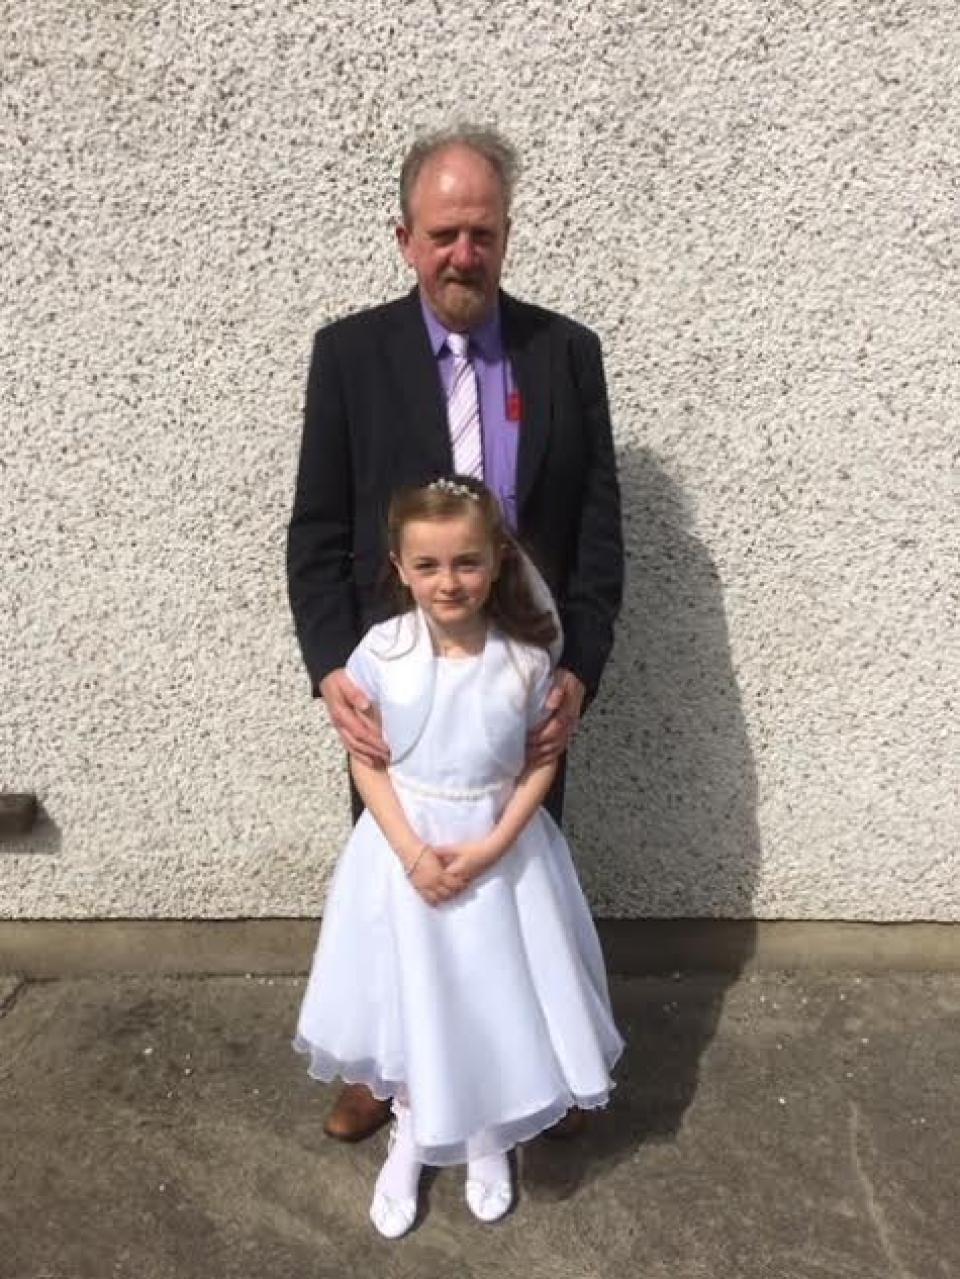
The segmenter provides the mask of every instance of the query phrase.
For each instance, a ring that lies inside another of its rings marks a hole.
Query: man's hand
[[[352,681],[343,667],[330,672],[321,682],[319,688],[330,719],[348,752],[373,768],[384,768],[390,760],[389,749],[381,733],[375,710],[369,699]]]
[[[554,676],[552,688],[546,700],[547,719],[527,736],[527,766],[536,766],[557,758],[565,752],[579,724],[586,690],[579,678],[569,670],[558,668]]]

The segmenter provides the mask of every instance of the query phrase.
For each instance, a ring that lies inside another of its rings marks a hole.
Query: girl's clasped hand
[[[407,868],[407,876],[422,898],[431,906],[439,906],[452,900],[464,891],[498,859],[495,848],[478,841],[445,847],[423,845]]]

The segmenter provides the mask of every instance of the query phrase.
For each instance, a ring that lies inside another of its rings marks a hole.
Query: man
[[[499,497],[509,523],[538,565],[557,600],[565,642],[548,705],[551,718],[529,738],[529,757],[534,761],[563,754],[587,700],[594,695],[612,644],[613,624],[620,605],[623,569],[619,497],[600,344],[593,333],[565,317],[515,300],[498,289],[510,228],[510,206],[517,166],[513,147],[493,131],[464,126],[416,142],[403,163],[400,186],[402,220],[395,231],[400,249],[418,285],[404,298],[340,319],[317,333],[307,387],[303,441],[288,543],[288,582],[297,633],[315,695],[320,695],[347,750],[372,764],[387,765],[390,754],[362,695],[343,670],[346,658],[369,625],[383,616],[376,586],[386,557],[385,514],[392,491],[403,485],[423,483],[458,470],[480,475]],[[326,1123],[327,1133],[354,1141],[385,1123],[390,1111],[360,1085],[348,1085]],[[548,805],[559,818],[562,795],[562,771]]]

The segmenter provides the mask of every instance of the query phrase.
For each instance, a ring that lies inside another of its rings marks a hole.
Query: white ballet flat
[[[400,1238],[410,1230],[416,1217],[417,1197],[397,1198],[375,1191],[370,1209],[370,1218],[378,1232],[385,1238],[393,1239]],[[388,1157],[393,1148],[397,1138],[397,1126],[395,1122],[389,1131],[387,1145]]]
[[[397,1199],[375,1192],[370,1209],[370,1218],[379,1233],[384,1237],[390,1239],[400,1238],[410,1230],[416,1217],[417,1203],[415,1198]]]
[[[492,1223],[504,1217],[512,1205],[513,1199],[512,1185],[510,1180],[500,1181],[491,1185],[479,1180],[467,1179],[465,1186],[465,1199],[473,1215],[483,1223]]]

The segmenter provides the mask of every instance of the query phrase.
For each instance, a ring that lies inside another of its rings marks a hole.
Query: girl
[[[466,1202],[480,1221],[496,1221],[511,1208],[512,1189],[507,1155],[514,1145],[554,1125],[571,1106],[589,1108],[605,1105],[622,1042],[612,1019],[600,947],[564,838],[542,807],[556,764],[524,767],[525,736],[541,719],[560,631],[546,587],[506,531],[497,501],[479,481],[459,476],[402,492],[391,502],[387,532],[398,597],[396,617],[369,630],[346,667],[379,716],[391,753],[391,767],[382,771],[351,759],[351,771],[366,806],[336,870],[294,1042],[315,1078],[365,1083],[378,1098],[392,1097],[395,1121],[386,1162],[377,1180],[369,1215],[382,1235],[399,1238],[414,1223],[421,1166],[466,1163]]]

